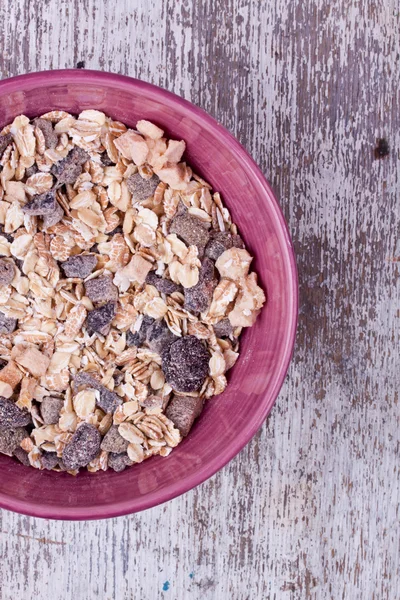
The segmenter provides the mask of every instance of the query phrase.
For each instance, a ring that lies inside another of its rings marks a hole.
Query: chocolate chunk
[[[78,255],[69,257],[66,261],[61,263],[61,266],[67,278],[81,278],[83,279],[89,276],[92,271],[93,271],[97,264],[97,257],[93,255]]]
[[[201,313],[207,311],[210,305],[213,295],[214,290],[218,284],[218,280],[215,275],[215,270],[213,261],[206,257],[203,261],[199,274],[199,280],[197,284],[190,288],[186,288],[184,292],[185,297],[184,308],[189,311],[195,313]]]
[[[109,390],[98,381],[91,373],[81,372],[74,377],[73,385],[75,394],[80,389],[92,388],[100,392],[100,398],[96,400],[96,405],[102,409],[105,413],[114,413],[117,407],[123,403],[122,399],[115,393]]]
[[[59,398],[51,397],[45,397],[40,404],[40,408],[41,416],[43,420],[45,425],[56,424],[58,423],[60,416],[60,412],[64,404],[64,400]]]
[[[69,470],[75,470],[88,465],[97,455],[100,449],[101,440],[101,436],[98,430],[92,425],[86,423],[82,423],[75,432],[70,441],[64,448],[62,455],[62,460],[65,466]]]
[[[11,283],[15,276],[16,271],[15,266],[11,260],[9,261],[0,258],[0,286],[6,286]]]
[[[59,186],[63,184],[73,184],[82,172],[82,166],[86,161],[90,159],[90,155],[82,149],[76,146],[75,146],[64,159],[54,164],[51,169],[51,173],[57,177],[57,185]]]
[[[132,333],[131,331],[127,331],[126,342],[129,347],[134,346],[138,347],[142,346],[146,339],[147,331],[152,324],[153,324],[155,320],[148,316],[144,316],[142,321],[141,326],[138,332]]]
[[[121,371],[117,369],[114,372],[113,376],[114,382],[115,387],[117,387],[121,384],[124,379],[125,375],[124,372]]]
[[[25,175],[26,179],[27,179],[38,172],[39,171],[38,167],[36,163],[35,162],[32,166],[25,169]]]
[[[214,332],[217,337],[220,338],[227,337],[231,335],[233,331],[233,328],[228,318],[226,318],[213,325]]]
[[[96,400],[96,405],[100,408],[106,413],[113,414],[115,411],[123,402],[122,398],[104,386],[101,386],[100,392],[100,396],[99,400]]]
[[[49,214],[43,215],[43,228],[46,229],[50,228],[56,224],[61,221],[64,216],[64,211],[60,204],[59,204],[57,200],[55,204],[55,209],[53,213]]]
[[[58,145],[58,134],[54,131],[52,123],[48,120],[39,118],[36,118],[33,122],[34,126],[38,127],[42,132],[44,137],[45,143],[46,148],[53,149]]]
[[[162,408],[163,404],[163,397],[154,395],[148,395],[147,397],[142,400],[139,400],[139,404],[144,408]]]
[[[1,135],[0,138],[0,156],[1,158],[5,151],[9,144],[13,143],[13,138],[11,133],[7,133],[9,134]]]
[[[233,247],[244,248],[244,244],[240,236],[236,234],[234,236],[229,232],[219,232],[213,231],[210,235],[210,240],[207,245],[205,252],[205,255],[212,260],[216,261],[223,252]]]
[[[199,390],[203,384],[209,372],[209,353],[200,340],[193,336],[189,335],[175,341],[162,355],[162,369],[165,375],[167,381],[176,392],[181,392],[185,393]]]
[[[101,162],[103,166],[112,166],[116,164],[111,160],[106,151],[104,151],[100,156]]]
[[[146,279],[146,283],[155,287],[161,293],[168,295],[181,290],[182,288],[171,280],[163,278],[157,275],[156,275],[154,271],[150,271]]]
[[[20,409],[14,402],[8,399],[4,398],[0,396],[0,429],[12,429],[27,426],[31,421],[31,417],[29,413],[24,409]]]
[[[42,454],[40,460],[42,465],[44,469],[49,470],[51,470],[58,465],[59,459],[56,453],[47,451],[42,451]]]
[[[9,456],[12,456],[15,451],[20,445],[20,444],[24,438],[28,437],[27,431],[22,427],[16,427],[14,428],[0,429],[0,452]]]
[[[203,399],[199,397],[181,396],[174,395],[167,407],[165,413],[168,419],[170,419],[179,430],[183,437],[187,436],[196,418],[201,414],[203,407]]]
[[[55,190],[51,190],[40,195],[34,195],[31,200],[24,205],[22,207],[23,212],[27,214],[32,216],[36,216],[53,215],[57,210],[57,203],[55,194],[56,194]]]
[[[122,453],[118,454],[114,453],[110,453],[108,456],[108,466],[112,469],[117,472],[121,472],[127,467],[132,466],[133,462],[126,453]]]
[[[147,344],[151,351],[160,354],[176,341],[177,337],[170,331],[164,320],[157,320],[147,329],[146,338]]]
[[[107,452],[118,453],[116,454],[122,453],[126,451],[130,441],[125,440],[118,432],[118,426],[113,425],[106,434],[103,439],[101,445],[101,449]]]
[[[110,325],[116,313],[117,305],[116,301],[110,301],[104,305],[89,312],[86,321],[86,325],[89,335],[91,335],[96,332],[106,336],[110,330]]]
[[[171,222],[169,233],[174,233],[188,245],[193,245],[197,246],[200,256],[204,255],[204,249],[209,240],[209,232],[206,224],[196,217],[192,216],[187,211],[176,215]]]
[[[118,299],[118,289],[113,283],[111,277],[105,275],[94,279],[91,279],[85,282],[85,287],[86,295],[94,302],[105,302]]]
[[[17,321],[16,319],[7,317],[0,310],[0,334],[7,334],[11,333],[15,330],[17,325]]]
[[[19,446],[13,451],[13,456],[17,458],[23,465],[29,467],[30,465],[29,457],[28,453],[24,449]],[[25,437],[29,436],[28,435],[26,431]],[[11,430],[7,430],[7,434],[9,431]]]
[[[132,193],[132,198],[133,202],[141,202],[154,195],[155,190],[160,182],[160,180],[155,174],[149,179],[144,179],[138,172],[131,175],[126,181],[127,186],[128,190]]]

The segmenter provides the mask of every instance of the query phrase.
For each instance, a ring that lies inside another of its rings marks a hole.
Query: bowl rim
[[[141,498],[128,499],[111,505],[99,505],[80,507],[57,506],[32,504],[27,500],[14,500],[0,490],[0,507],[9,510],[34,517],[65,520],[90,520],[117,517],[148,509],[166,502],[187,492],[207,480],[234,458],[252,439],[269,414],[276,400],[285,379],[293,353],[297,328],[299,300],[297,267],[293,246],[286,221],[271,186],[251,156],[231,133],[204,110],[179,96],[156,85],[128,76],[102,71],[86,69],[59,69],[61,70],[42,71],[16,76],[0,81],[0,92],[7,93],[21,92],[21,88],[34,88],[42,83],[63,84],[68,83],[113,84],[120,89],[133,93],[138,89],[144,91],[150,97],[179,107],[180,111],[198,119],[199,123],[210,132],[218,130],[218,134],[229,147],[230,151],[244,163],[250,175],[264,191],[270,203],[285,250],[284,261],[289,272],[287,298],[289,305],[285,344],[280,365],[272,378],[267,398],[265,394],[259,409],[241,431],[241,435],[231,442],[215,459],[200,470],[189,474],[160,491],[154,491]]]

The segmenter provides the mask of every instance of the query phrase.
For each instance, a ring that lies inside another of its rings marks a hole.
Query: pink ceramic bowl
[[[240,230],[251,253],[255,256],[254,267],[268,296],[268,301],[255,326],[242,335],[240,359],[230,373],[226,393],[209,401],[201,417],[188,436],[168,458],[155,457],[120,474],[111,471],[92,474],[85,472],[74,478],[66,474],[30,469],[5,456],[0,456],[0,507],[38,517],[62,519],[96,519],[117,516],[147,509],[184,493],[213,475],[238,453],[254,435],[269,413],[282,385],[290,360],[294,343],[298,305],[297,278],[294,254],[286,223],[271,188],[254,162],[239,143],[221,126],[202,110],[177,96],[147,83],[119,75],[83,70],[63,70],[25,75],[0,82],[0,126],[4,126],[21,113],[33,117],[55,109],[78,113],[84,109],[95,108],[133,127],[138,119],[148,119],[161,126],[171,137],[186,140],[187,146],[186,159],[222,196]]]

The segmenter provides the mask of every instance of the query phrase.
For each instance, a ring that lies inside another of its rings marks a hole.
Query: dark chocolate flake
[[[166,324],[164,320],[157,320],[147,329],[146,338],[147,344],[151,351],[160,354],[164,351],[168,349],[178,338],[171,332]]]
[[[118,289],[113,283],[111,277],[105,275],[94,279],[91,279],[85,282],[85,291],[87,296],[94,302],[105,302],[118,299]]]
[[[154,271],[150,271],[146,279],[146,283],[153,286],[161,293],[168,295],[181,290],[182,288],[171,280],[158,276]]]
[[[92,425],[86,423],[82,423],[75,432],[70,441],[64,448],[62,455],[62,459],[63,463],[68,470],[75,470],[88,465],[97,455],[100,450],[101,436],[98,430]]]
[[[54,164],[51,169],[51,173],[57,178],[57,185],[59,186],[63,184],[73,184],[82,172],[82,167],[85,162],[90,159],[90,155],[85,151],[79,147],[75,146],[64,159]]]
[[[228,318],[226,318],[213,325],[213,328],[216,336],[219,338],[227,337],[231,335],[233,331],[233,328]]]
[[[103,439],[101,445],[101,449],[107,452],[122,453],[126,451],[130,441],[125,440],[118,432],[118,426],[113,425],[106,434]]]
[[[47,229],[53,226],[59,222],[61,221],[64,216],[64,211],[60,204],[56,200],[54,212],[50,214],[43,215],[43,229]]]
[[[188,245],[193,245],[197,246],[200,256],[204,255],[204,249],[209,240],[209,232],[206,224],[198,218],[191,215],[186,211],[175,216],[171,222],[169,233],[174,233]]]
[[[34,126],[41,130],[43,134],[46,148],[53,149],[58,145],[58,134],[54,131],[52,123],[48,119],[36,118],[33,122]]]
[[[117,472],[121,472],[127,467],[132,466],[133,462],[126,453],[110,453],[108,456],[108,466],[112,469]]]
[[[213,261],[207,257],[203,260],[199,275],[199,280],[197,284],[190,288],[186,288],[184,293],[185,299],[184,308],[189,311],[195,313],[201,313],[207,311],[210,305],[213,295],[213,293],[218,283],[218,281],[215,275],[215,270]]]
[[[29,457],[28,453],[24,449],[19,446],[18,445],[13,452],[13,456],[17,458],[23,465],[29,467],[30,465]],[[29,433],[25,432],[25,437],[27,437]],[[8,433],[11,430],[7,430]],[[2,451],[0,448],[0,452]]]
[[[196,418],[201,414],[203,407],[203,399],[199,397],[183,396],[179,396],[175,395],[171,400],[167,407],[165,414],[168,419],[170,419],[179,430],[182,436],[187,436]]]
[[[56,194],[55,190],[51,190],[42,194],[33,196],[31,200],[24,205],[22,207],[23,212],[31,216],[38,216],[51,215],[57,212],[57,205]]]
[[[200,340],[193,336],[186,336],[177,340],[166,350],[162,353],[162,369],[165,375],[167,381],[175,391],[184,393],[198,391],[204,383],[209,371],[209,353]]]
[[[0,397],[0,429],[11,429],[19,427],[23,427],[27,425],[31,422],[31,417],[29,413],[25,410],[20,408],[12,401],[3,397]]]
[[[61,268],[63,269],[64,273],[67,278],[80,278],[84,279],[89,276],[96,266],[97,264],[97,257],[94,255],[87,254],[89,255],[81,255],[73,256],[69,257],[66,261],[61,263]]]
[[[155,190],[160,182],[160,179],[156,175],[152,175],[151,179],[145,179],[138,173],[134,173],[126,180],[127,188],[131,193],[133,202],[140,202],[145,200],[154,195]]]
[[[23,427],[17,427],[13,428],[5,429],[0,429],[0,453],[12,456],[19,447],[22,440],[29,436],[27,432]]]
[[[64,400],[60,398],[50,397],[45,397],[42,401],[40,406],[40,410],[43,421],[45,425],[55,424],[58,423],[60,416],[60,412],[64,404]]]
[[[56,453],[47,451],[42,451],[42,456],[41,454],[40,460],[42,467],[47,470],[51,470],[55,467],[58,466],[59,459]]]
[[[9,134],[1,135],[0,138],[0,158],[3,155],[7,147],[13,142],[13,138],[10,132]]]
[[[107,335],[110,329],[110,325],[116,313],[117,303],[114,301],[110,301],[104,305],[89,312],[86,321],[86,325],[89,335],[91,335],[96,332],[103,335]]]
[[[7,260],[0,257],[0,286],[6,286],[10,284],[15,277],[16,269],[14,264],[11,260]]]

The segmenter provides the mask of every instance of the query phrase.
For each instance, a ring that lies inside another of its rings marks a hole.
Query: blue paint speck
[[[169,581],[166,581],[165,583],[164,581],[163,588],[162,587],[163,591],[168,591],[168,590],[170,586],[170,585]]]
[[[192,580],[194,577],[194,572],[191,572],[189,575],[189,576]]]

